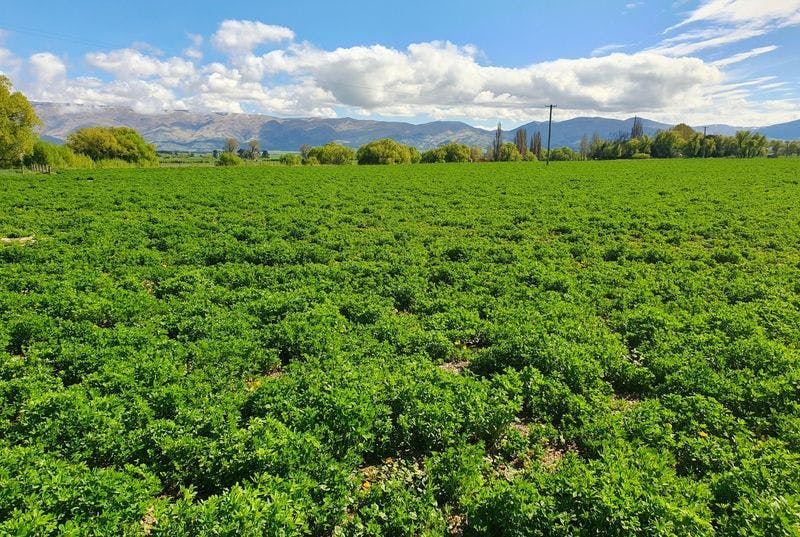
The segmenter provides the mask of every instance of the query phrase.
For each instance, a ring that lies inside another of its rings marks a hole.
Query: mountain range
[[[282,118],[265,115],[222,113],[197,113],[185,111],[172,111],[159,114],[141,114],[126,108],[91,105],[36,102],[32,105],[43,122],[42,137],[47,140],[61,143],[72,132],[80,128],[92,126],[130,126],[161,151],[209,152],[221,148],[226,138],[233,138],[242,143],[257,138],[263,149],[288,151],[296,150],[303,144],[317,146],[333,141],[356,148],[367,142],[382,138],[391,138],[422,150],[430,149],[451,141],[484,147],[492,143],[495,131],[478,128],[459,121],[437,121],[423,124],[342,118]],[[561,121],[553,121],[551,147],[567,146],[577,149],[583,136],[591,137],[595,133],[604,138],[615,138],[619,133],[630,133],[634,118],[621,120],[598,117],[580,117]],[[788,123],[747,129],[760,132],[769,138],[800,139],[800,119]],[[547,121],[528,123],[517,128],[524,128],[529,136],[539,130],[543,140],[546,145]],[[673,126],[642,118],[644,132],[650,135]],[[709,125],[707,133],[729,135],[744,128],[725,125]],[[503,131],[504,140],[513,140],[517,129]]]

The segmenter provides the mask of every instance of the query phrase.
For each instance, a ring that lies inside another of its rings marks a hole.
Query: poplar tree
[[[528,149],[527,144],[527,134],[526,129],[522,128],[518,128],[516,132],[515,137],[515,144],[521,156],[524,157],[526,154]]]
[[[497,127],[495,134],[494,142],[492,148],[492,154],[495,161],[499,160],[500,153],[500,149],[502,145],[502,129],[501,124],[499,121]]]
[[[637,139],[641,138],[644,134],[643,125],[640,118],[639,119],[637,115],[634,119],[633,125],[631,130],[630,139]]]
[[[537,159],[540,160],[542,159],[542,155],[541,134],[538,130],[534,135],[532,139],[531,146],[532,144],[532,150],[536,156]]]

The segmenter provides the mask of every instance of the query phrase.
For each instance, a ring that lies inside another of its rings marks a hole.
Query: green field
[[[0,505],[0,535],[238,535],[389,536],[800,535],[800,167],[795,159],[588,162],[358,167],[108,170],[0,177]]]

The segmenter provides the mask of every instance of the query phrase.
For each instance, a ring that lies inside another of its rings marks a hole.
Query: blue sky
[[[509,0],[496,7],[486,1],[322,2],[158,2],[139,0],[132,10],[126,2],[53,0],[39,3],[5,0],[0,17],[0,71],[10,76],[15,85],[35,100],[126,106],[144,112],[178,109],[218,112],[250,112],[284,116],[345,116],[418,122],[452,118],[486,126],[501,120],[509,126],[545,117],[544,104],[558,103],[561,118],[585,115],[628,117],[636,114],[666,122],[719,123],[752,126],[800,119],[800,0],[722,0],[541,2]]]

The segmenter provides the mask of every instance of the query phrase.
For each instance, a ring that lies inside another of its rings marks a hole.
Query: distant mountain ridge
[[[221,148],[226,138],[235,138],[241,143],[257,138],[262,147],[271,150],[297,150],[302,144],[321,145],[333,141],[356,148],[369,141],[388,137],[425,151],[451,141],[484,147],[492,143],[494,131],[474,127],[460,121],[438,121],[422,124],[341,118],[282,118],[266,115],[219,113],[194,113],[186,111],[174,111],[151,115],[138,113],[126,108],[90,105],[35,102],[33,106],[44,123],[42,134],[44,138],[53,141],[62,141],[77,129],[90,126],[129,126],[140,132],[147,141],[156,145],[159,150],[206,152]],[[595,132],[603,138],[614,138],[620,133],[630,133],[634,118],[620,120],[598,117],[579,117],[553,123],[552,147],[568,146],[577,149],[583,136],[591,137]],[[770,138],[800,139],[800,120],[755,129]],[[673,126],[642,118],[644,133],[652,135]],[[531,122],[518,128],[525,128],[529,136],[539,130],[546,144],[547,122]],[[742,128],[725,125],[711,125],[708,134],[730,134]],[[504,140],[512,141],[517,129],[504,131]]]

